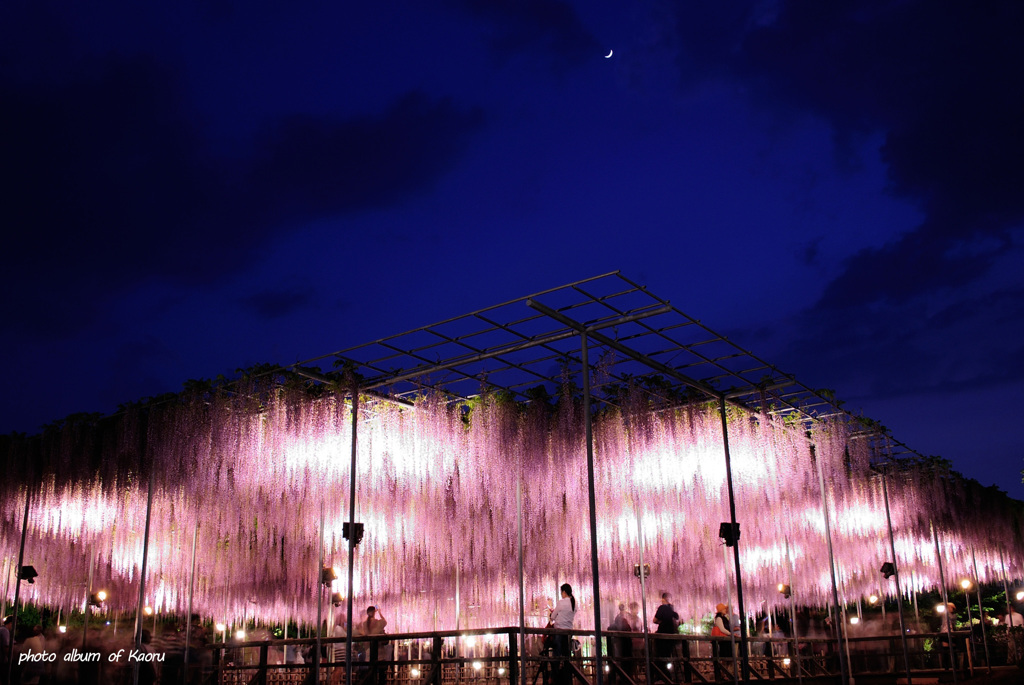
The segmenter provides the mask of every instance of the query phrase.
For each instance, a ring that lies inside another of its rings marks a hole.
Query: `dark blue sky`
[[[0,197],[6,260],[0,297],[0,350],[7,361],[0,430],[30,431],[74,411],[112,411],[118,404],[262,361],[289,363],[598,273],[618,269],[813,387],[828,387],[921,453],[946,456],[965,474],[1024,498],[1020,408],[1024,386],[1024,5],[1018,2],[802,2],[718,3],[516,0],[380,3],[74,3],[12,0],[0,6],[0,131],[4,171]]]

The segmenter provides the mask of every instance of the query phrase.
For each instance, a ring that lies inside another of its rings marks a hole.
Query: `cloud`
[[[105,297],[153,277],[194,284],[210,281],[241,267],[270,238],[314,220],[397,203],[429,186],[452,166],[483,119],[479,111],[456,107],[451,101],[408,92],[380,113],[355,118],[291,116],[272,121],[230,159],[214,153],[205,136],[204,123],[195,115],[175,73],[148,56],[113,56],[76,65],[58,78],[24,78],[16,68],[0,75],[2,154],[5,182],[0,188],[0,216],[7,240],[0,310],[6,328],[48,337],[68,335],[92,322]]]
[[[883,132],[882,156],[887,165],[892,192],[919,204],[926,214],[923,222],[889,244],[865,249],[850,258],[823,294],[820,308],[845,307],[860,301],[905,301],[944,285],[956,288],[981,277],[1013,246],[1008,231],[1024,219],[1024,130],[1019,123],[1024,107],[1024,77],[1019,54],[1019,29],[1024,23],[1024,5],[1010,1],[983,4],[878,1],[866,3],[850,1],[822,3],[788,2],[768,6],[680,8],[677,18],[683,73],[717,74],[743,82],[758,101],[782,109],[810,112],[829,121],[835,132],[837,163],[848,154],[849,141],[869,133]]]
[[[313,298],[313,292],[309,289],[298,290],[292,289],[285,290],[273,290],[263,291],[241,299],[241,303],[252,310],[259,316],[265,319],[277,319],[288,315],[309,305]]]
[[[544,49],[564,62],[572,64],[594,56],[600,49],[598,41],[583,24],[571,5],[561,0],[452,0],[451,4],[475,17],[491,22],[497,27],[497,33],[491,41],[491,47],[498,56],[505,57],[527,50]]]

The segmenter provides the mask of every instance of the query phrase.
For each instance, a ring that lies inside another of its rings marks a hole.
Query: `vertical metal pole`
[[[810,446],[812,456],[815,461],[817,468],[822,505],[830,567],[830,574],[833,604],[835,608],[835,618],[834,622],[837,632],[837,641],[836,645],[840,660],[841,680],[844,685],[851,682],[849,667],[843,648],[843,637],[845,633],[845,627],[843,623],[843,615],[840,611],[836,578],[835,562],[830,527],[830,516],[828,507],[821,459],[816,453],[816,449],[813,442]]]
[[[645,667],[645,679],[647,683],[653,683],[653,678],[651,669],[650,646],[647,611],[646,596],[646,580],[644,556],[644,543],[641,520],[640,502],[637,496],[636,501],[637,522],[639,549],[641,599],[643,623]]]
[[[351,407],[352,415],[351,440],[349,528],[350,534],[348,542],[347,597],[346,653],[346,679],[347,685],[353,685],[353,634],[354,630],[353,617],[353,597],[355,534],[355,520],[357,448],[358,404],[358,384],[353,381],[351,393]]]
[[[314,682],[319,684],[321,675],[320,671],[321,663],[321,649],[323,634],[322,622],[323,604],[323,590],[324,584],[323,580],[324,558],[324,504],[321,498],[320,515],[319,546],[319,564],[316,570],[317,608],[315,652],[313,660]],[[354,537],[354,532],[350,529],[350,535]]]
[[[906,638],[906,629],[904,623],[901,588],[899,571],[900,567],[896,554],[887,487],[887,473],[883,470],[881,477],[883,488],[883,494],[887,520],[888,534],[896,587],[896,595],[898,606],[901,641],[905,667],[907,685],[911,685],[912,681],[911,670],[909,660],[909,651]],[[884,608],[885,596],[883,592],[882,599]]]
[[[523,516],[522,491],[522,477],[523,465],[521,460],[517,477],[517,513],[518,547],[519,597],[519,672],[521,685],[526,685],[527,680],[525,656],[526,652],[525,639],[525,596],[524,563]]]
[[[461,594],[460,590],[461,558],[456,558],[456,577],[455,600],[455,627],[456,631],[460,630],[461,624]]]
[[[143,613],[148,555],[149,539],[152,509],[154,475],[156,470],[155,460],[151,461],[150,468],[147,502],[147,508],[144,538],[143,556],[140,577],[135,633],[135,649],[141,652],[143,621]],[[134,662],[132,679],[133,685],[138,685],[139,669],[139,662]]]
[[[941,592],[944,604],[944,612],[946,616],[946,628],[948,645],[950,656],[951,669],[953,674],[953,683],[957,682],[956,664],[953,649],[953,643],[951,635],[952,627],[952,618],[949,614],[948,601],[942,561],[938,536],[933,523],[931,523],[936,555],[940,577],[940,582]]]
[[[733,666],[734,683],[738,683],[740,676],[740,669],[737,664],[738,652],[737,654],[735,635],[735,627],[731,625],[732,617],[731,607],[732,603],[732,589],[729,583],[728,574],[729,563],[728,552],[728,548],[723,545],[723,567],[726,573],[726,585],[728,589],[728,611],[730,615],[727,617],[730,622],[730,637]],[[737,614],[741,626],[741,630],[744,629],[744,623],[742,615]],[[745,672],[743,680],[747,680],[747,675]]]
[[[800,660],[800,656],[795,609],[795,599],[793,595],[793,566],[789,542],[787,537],[785,542],[786,546],[786,552],[788,577],[787,581],[790,587],[790,610],[791,632],[793,640],[794,651],[793,658],[797,668],[798,683],[802,685],[802,669]]]
[[[92,594],[96,551],[95,548],[95,542],[92,546],[88,579],[87,583],[85,608],[83,616],[83,629],[82,648],[84,653],[86,648],[88,627],[91,610],[90,602]]]
[[[588,497],[593,591],[595,632],[595,661],[596,685],[603,685],[602,633],[601,616],[601,598],[599,580],[598,550],[596,520],[596,504],[592,425],[590,401],[590,369],[588,355],[588,335],[584,330],[581,334],[581,354],[583,381],[583,409],[585,426],[588,478]]]
[[[13,621],[10,632],[9,652],[7,656],[8,662],[8,672],[6,676],[6,682],[10,683],[13,670],[15,636],[16,634],[19,609],[20,588],[21,582],[20,574],[24,561],[24,551],[26,543],[31,494],[31,478],[25,489],[25,505],[20,546],[15,578],[15,593],[13,611]]]
[[[744,619],[745,613],[738,538],[733,545],[733,551],[738,610],[741,631],[740,640],[740,654],[744,680],[749,679],[749,663],[747,626]],[[730,516],[730,522],[734,530],[737,526],[735,498],[731,466],[731,457],[729,445],[725,395],[718,396],[723,439],[723,443],[727,481]]]
[[[1007,610],[1007,620],[1012,621],[1010,617],[1011,607],[1010,597],[1008,587],[1006,565],[1003,556],[1002,547],[999,550],[1000,563],[1004,588],[1004,593]],[[1013,626],[1008,624],[1008,629]]]
[[[4,590],[2,598],[0,598],[0,617],[6,617],[7,610],[6,607],[6,600],[9,592],[10,576],[10,557],[4,557]]]
[[[186,623],[183,677],[183,685],[187,682],[187,677],[191,647],[191,637],[195,572],[197,543],[199,524],[198,511],[194,529],[189,589],[188,606],[188,613]]]
[[[979,616],[985,654],[986,660],[987,672],[991,675],[991,663],[986,633],[985,618],[982,606],[982,599],[980,591],[980,578],[978,574],[975,552],[973,544],[971,549],[972,555],[972,565],[974,574],[978,605],[979,605]]]

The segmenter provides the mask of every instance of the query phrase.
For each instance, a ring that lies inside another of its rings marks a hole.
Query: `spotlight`
[[[740,525],[738,522],[734,524],[727,522],[720,522],[719,537],[723,539],[725,545],[730,547],[735,546],[740,537]]]
[[[667,669],[670,670],[672,669],[672,663],[668,663],[666,666]]]
[[[108,627],[111,623],[110,621],[106,621],[106,625],[108,625]]]
[[[474,661],[472,665],[474,670],[478,671],[482,669],[482,663],[479,661]]]
[[[466,637],[464,643],[465,641],[465,646],[470,647],[474,647],[476,644],[476,639],[475,637],[471,635]]]
[[[334,606],[337,607],[343,603],[344,599],[343,595],[339,592],[333,592],[331,598],[331,600]]]
[[[215,626],[215,630],[218,632],[224,632],[226,629],[226,625],[223,623],[217,623]]]
[[[153,608],[149,606],[145,606],[143,611],[146,616],[150,616],[153,615]]]
[[[22,566],[18,574],[18,580],[26,580],[30,584],[34,584],[34,579],[39,576],[33,566]]]
[[[321,575],[321,583],[328,586],[332,582],[338,578],[335,568],[331,567],[323,567]]]
[[[364,530],[364,523],[355,522],[354,525],[354,534],[353,545],[358,546],[363,538]],[[343,537],[347,540],[349,540],[351,531],[349,522],[343,522]]]
[[[643,574],[644,578],[649,577],[651,572],[651,568],[650,564],[645,563],[643,566]],[[639,579],[641,572],[639,564],[634,564],[634,575]]]
[[[419,669],[414,667],[410,671],[410,675],[412,678],[416,678],[420,677],[420,671]]]
[[[88,602],[89,606],[101,607],[107,596],[103,590],[98,592],[92,593],[89,595]]]
[[[498,676],[504,676],[506,671],[504,667],[500,667],[498,670]]]
[[[960,582],[961,587],[964,591],[971,589],[973,584],[971,580],[967,579],[962,579]]]
[[[896,574],[896,570],[895,565],[891,562],[884,562],[880,570],[886,580],[891,577]]]
[[[858,625],[861,619],[857,616],[853,616],[851,617],[850,617],[849,621],[851,625]]]
[[[791,662],[791,660],[789,657],[785,657],[782,662],[784,666],[790,666]]]
[[[108,596],[107,592],[103,590],[101,590],[96,593],[98,599],[102,602],[106,600]]]
[[[786,599],[790,598],[791,594],[791,586],[787,584],[779,583],[777,587],[779,593],[783,594]]]
[[[59,625],[58,630],[61,634],[65,634],[67,631],[67,626],[65,625]]]
[[[246,634],[244,630],[240,629],[238,630],[237,630],[235,634],[235,638],[240,641],[244,641],[246,638]]]
[[[1015,596],[1017,601],[1024,601],[1024,591],[1018,591]]]
[[[871,605],[875,605],[878,602],[879,598],[877,595],[873,594],[868,597],[868,601]]]
[[[604,668],[604,672],[606,673],[610,672],[610,667],[607,665],[605,665]]]
[[[940,614],[945,613],[946,609],[945,605],[940,603],[941,604],[936,605],[935,608],[935,612]]]

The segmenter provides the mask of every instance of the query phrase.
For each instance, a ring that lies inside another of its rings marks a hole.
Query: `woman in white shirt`
[[[550,614],[550,627],[563,630],[572,630],[576,608],[576,602],[570,585],[567,583],[560,586],[561,597]],[[554,645],[553,652],[553,657],[570,657],[570,636],[566,634],[556,634],[553,641]],[[564,682],[565,665],[558,667],[559,680]]]

